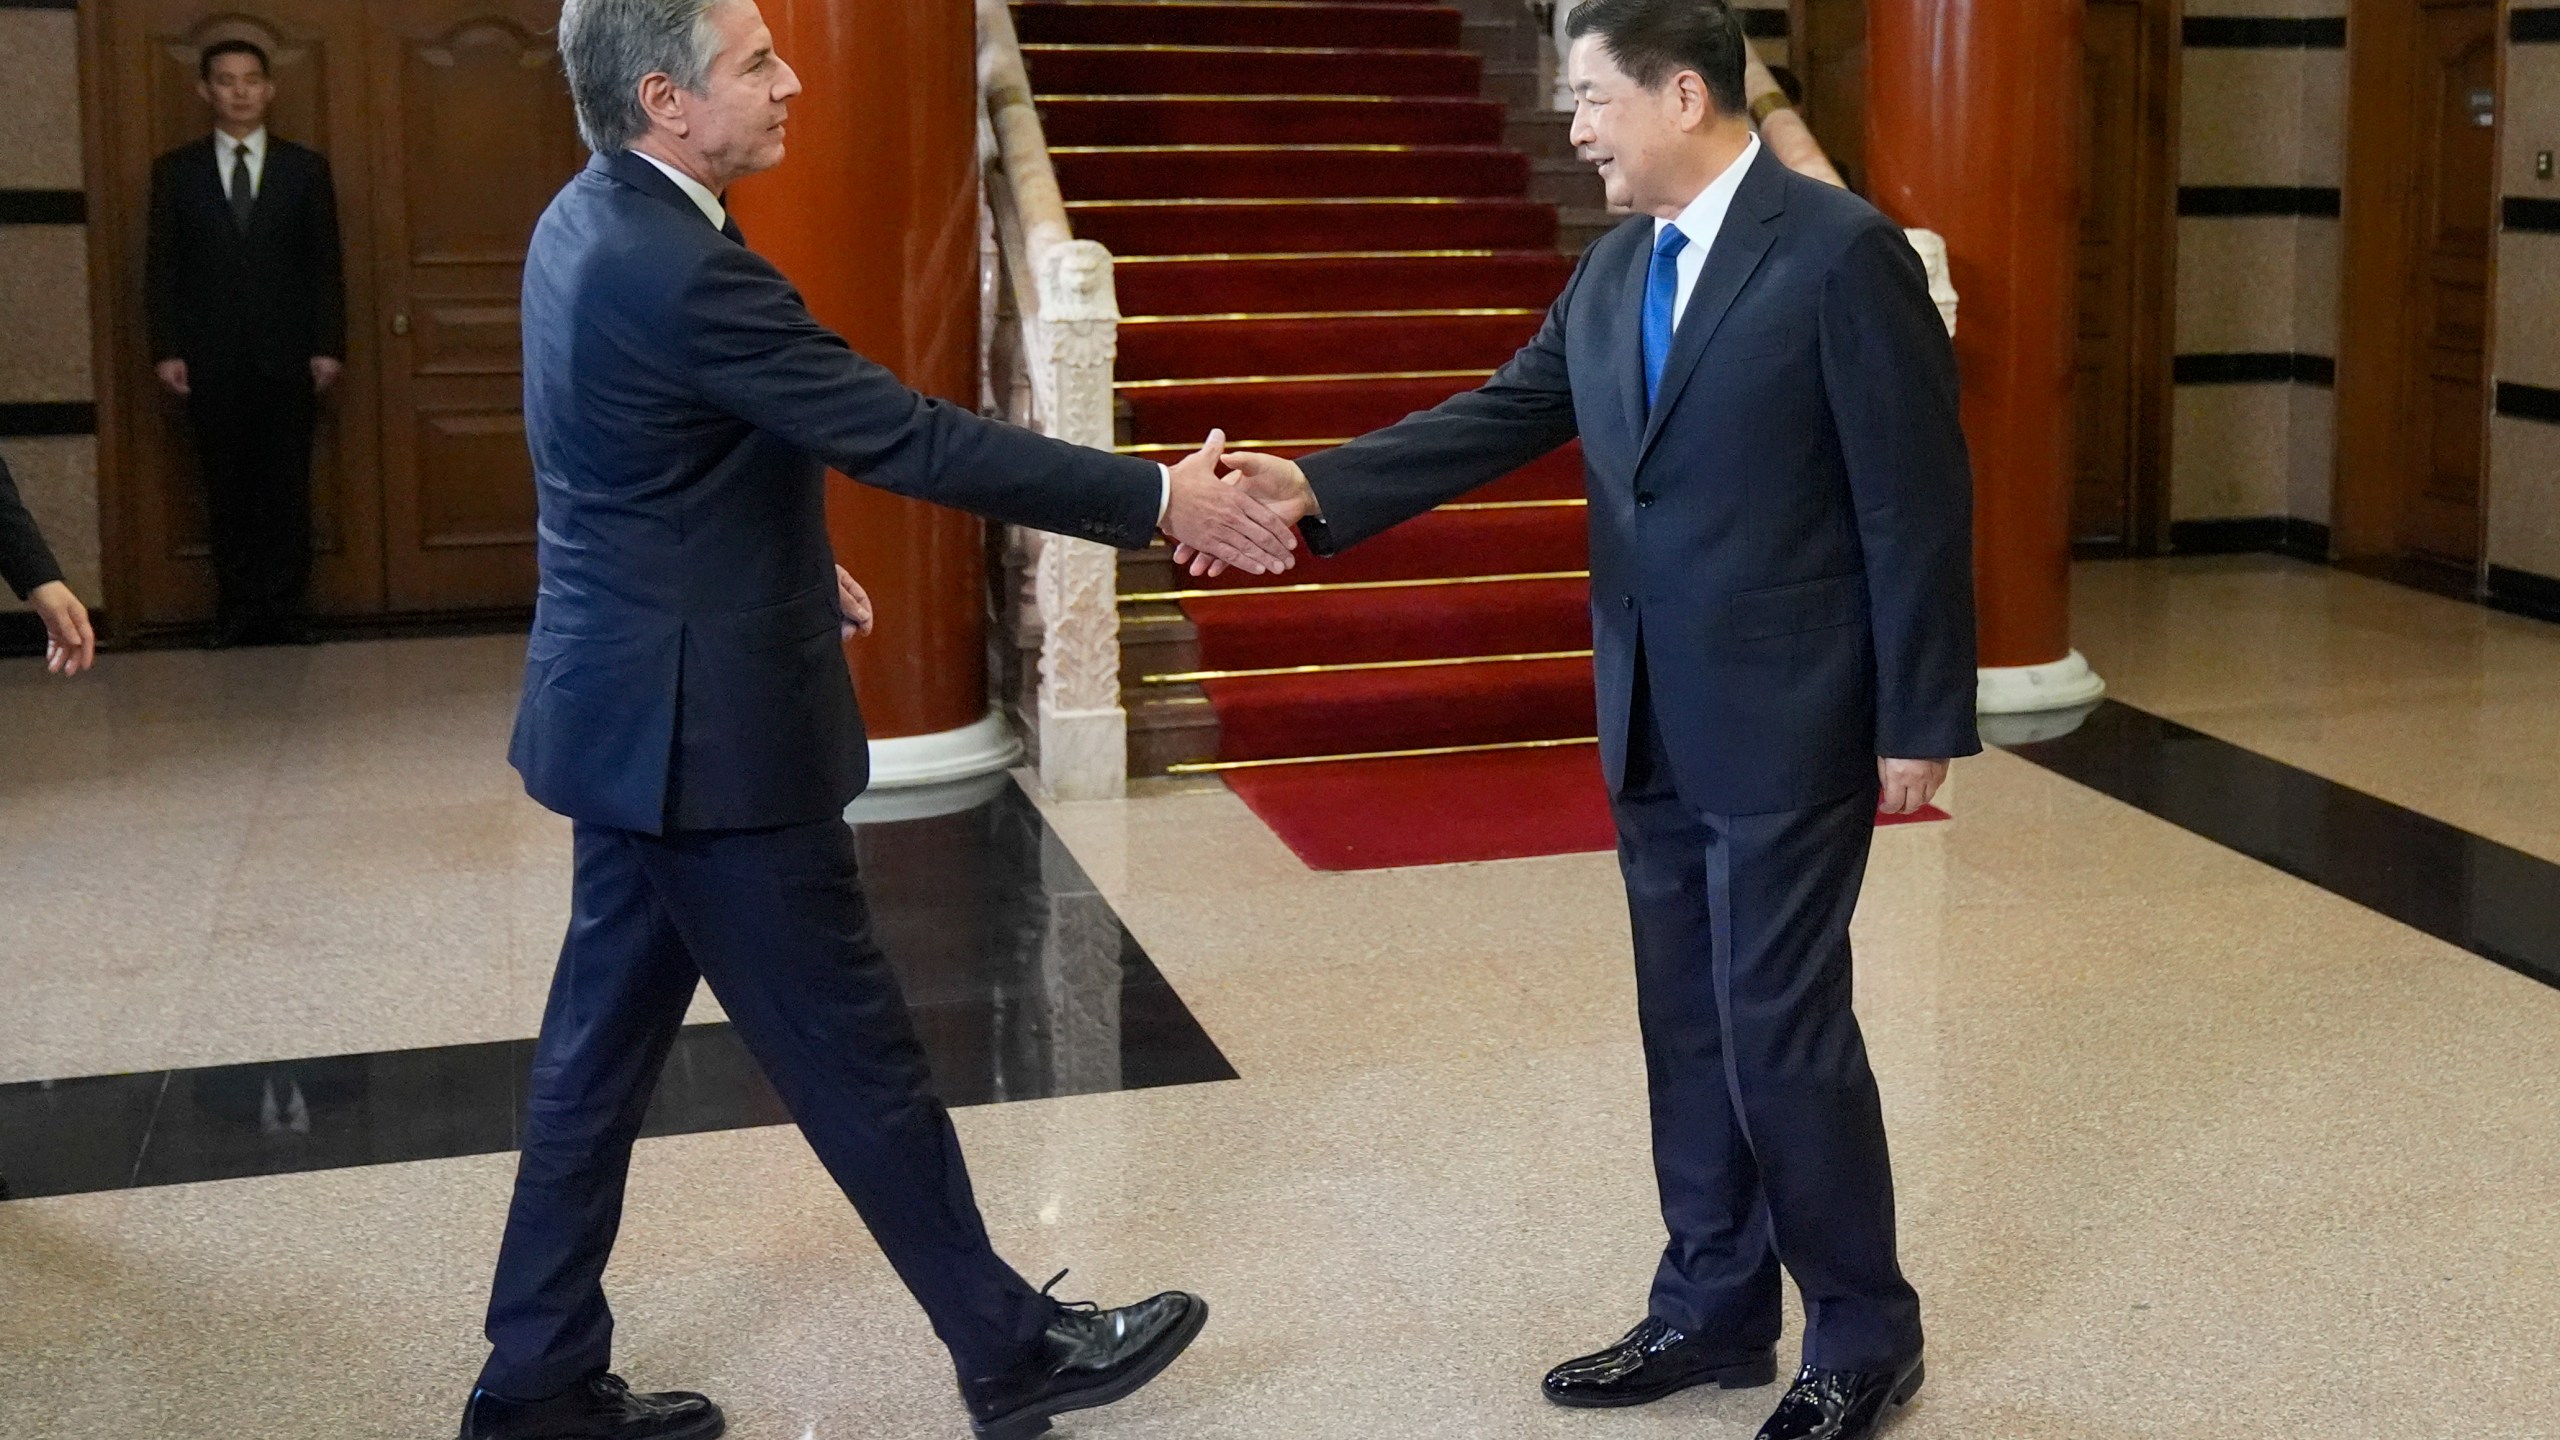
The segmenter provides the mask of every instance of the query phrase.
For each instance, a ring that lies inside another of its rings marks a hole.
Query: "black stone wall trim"
[[[77,8],[77,0],[0,0],[0,10],[20,9],[27,10],[71,10]]]
[[[2560,425],[2560,390],[2516,382],[2500,381],[2496,387],[2495,410],[2499,416]]]
[[[2325,524],[2282,516],[2175,521],[2170,528],[2170,548],[2173,554],[2198,555],[2273,553],[2322,564],[2329,559],[2330,531]]]
[[[2345,17],[2283,18],[2189,16],[2182,21],[2182,41],[2189,48],[2340,49],[2347,43]]]
[[[2335,382],[2335,360],[2330,356],[2276,352],[2187,353],[2173,358],[2173,382],[2182,385],[2209,385],[2299,383],[2327,387]]]
[[[2532,197],[2511,197],[2504,198],[2502,205],[2502,228],[2511,231],[2560,233],[2560,200]]]
[[[2289,216],[2337,218],[2342,212],[2342,191],[2334,187],[2241,186],[2181,186],[2178,193],[2178,215],[2186,217],[2256,217]]]
[[[1752,8],[1737,8],[1736,13],[1747,37],[1763,39],[1787,39],[1790,33],[1790,15],[1786,9]]]
[[[2560,7],[2518,7],[2511,11],[2511,40],[2516,43],[2560,43]]]
[[[80,190],[0,189],[0,224],[25,225],[73,225],[86,223],[86,196]]]
[[[2492,608],[2548,622],[2560,623],[2560,580],[2529,572],[2491,564],[2487,572],[2485,600]]]
[[[2064,737],[2006,747],[2028,761],[2391,919],[2548,985],[2560,987],[2560,866],[2155,715],[2112,701],[2100,703],[2079,728]]]
[[[97,406],[88,402],[0,402],[0,437],[50,437],[95,435],[97,428]]]

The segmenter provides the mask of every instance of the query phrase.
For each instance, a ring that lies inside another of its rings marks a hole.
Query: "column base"
[[[1127,772],[1127,712],[1117,707],[1104,710],[1052,710],[1044,704],[1039,708],[1041,784],[1050,798],[1063,801],[1114,799],[1125,797]]]
[[[872,791],[940,784],[1005,771],[1020,759],[1023,747],[999,713],[991,712],[979,721],[958,729],[924,735],[871,740],[869,747]]]
[[[2106,694],[2105,684],[2079,652],[2073,649],[2062,660],[2027,666],[1982,668],[1978,672],[1977,711],[1987,715],[2024,714],[2068,709],[2093,703]]]

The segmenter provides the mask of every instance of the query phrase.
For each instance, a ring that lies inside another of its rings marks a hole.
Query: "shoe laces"
[[[1053,1294],[1054,1287],[1067,1277],[1071,1269],[1062,1269],[1040,1288],[1040,1294],[1064,1310],[1090,1315],[1099,1313],[1098,1303],[1090,1300],[1069,1301],[1061,1300]]]

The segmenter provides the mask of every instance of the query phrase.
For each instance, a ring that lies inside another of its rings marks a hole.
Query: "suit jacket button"
[[[1634,601],[1631,594],[1622,594],[1622,608],[1628,610],[1632,610],[1634,606]]]
[[[1636,502],[1639,507],[1648,507],[1653,504],[1655,498],[1652,492],[1645,492],[1639,491],[1636,496]]]

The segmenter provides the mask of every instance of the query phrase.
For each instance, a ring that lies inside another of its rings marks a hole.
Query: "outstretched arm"
[[[1013,523],[1129,548],[1148,545],[1162,521],[1173,535],[1256,573],[1276,572],[1291,563],[1295,538],[1286,522],[1241,490],[1215,479],[1216,454],[1207,450],[1173,468],[1170,487],[1158,465],[1036,435],[917,393],[815,320],[782,274],[751,252],[730,246],[712,254],[688,281],[679,302],[692,374],[708,402],[810,453],[844,474],[897,493]]]

